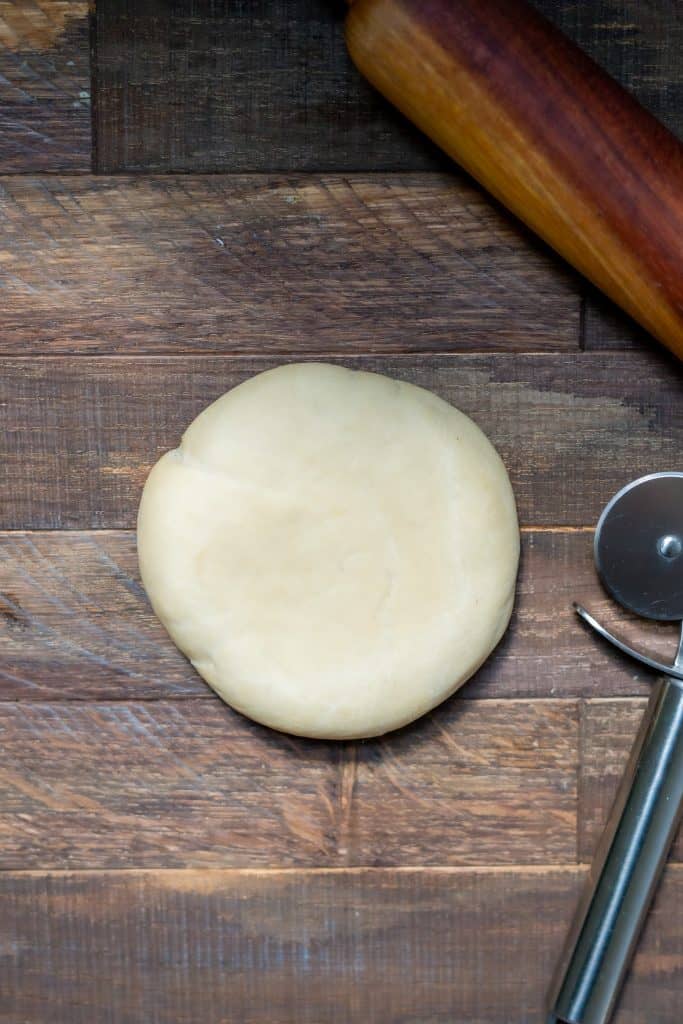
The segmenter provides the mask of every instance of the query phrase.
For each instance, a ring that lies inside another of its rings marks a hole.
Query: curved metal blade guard
[[[603,511],[595,533],[594,550],[597,569],[604,586],[619,604],[643,617],[663,621],[683,621],[683,472],[649,474],[629,484],[614,496]],[[662,663],[636,650],[606,629],[582,606],[574,604],[576,611],[593,629],[619,649],[659,672],[683,680],[683,630],[674,664]]]

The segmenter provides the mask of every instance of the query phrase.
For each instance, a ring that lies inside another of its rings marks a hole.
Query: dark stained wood
[[[474,355],[346,359],[345,364],[388,374],[428,387],[473,417],[497,445],[509,469],[523,525],[593,525],[608,498],[634,476],[675,466],[682,452],[681,369],[671,358],[654,351],[643,353],[582,353],[550,355]],[[0,529],[134,527],[138,501],[148,470],[163,452],[177,445],[186,426],[204,406],[241,381],[278,361],[253,358],[57,358],[0,360]]]
[[[0,875],[0,900],[4,946],[0,981],[4,983],[2,1024],[45,1024],[44,1009],[50,1007],[50,1024],[87,1024],[105,1020],[114,1024],[219,1024],[452,1024],[501,1024],[513,1006],[516,1020],[540,1024],[542,998],[580,877],[577,871],[463,872],[421,870],[336,873],[135,872],[89,875]],[[669,924],[652,937],[678,946]],[[651,975],[636,988],[635,996],[650,992]],[[677,877],[668,886],[670,895],[679,900]],[[658,1024],[674,1024],[671,1015],[658,1018]]]
[[[458,702],[455,698],[422,724],[376,742],[359,744],[347,759],[349,801],[345,825],[350,863],[364,865],[536,863],[567,863],[575,860],[576,798],[575,775],[578,764],[576,704],[569,702]]]
[[[134,534],[100,531],[93,533],[11,533],[0,536],[0,700],[115,699],[146,699],[164,697],[209,697],[211,692],[172,643],[151,610],[139,578]]]
[[[545,994],[585,872],[583,868],[537,870],[372,870],[353,872],[269,872],[199,871],[94,873],[2,873],[0,881],[3,956],[0,968],[3,1024],[45,1024],[48,1005],[50,1024],[149,1024],[195,1024],[199,1021],[251,1024],[488,1024],[544,1024]],[[614,1024],[679,1024],[683,971],[683,944],[678,924],[683,908],[683,869],[670,867],[640,945]]]
[[[442,164],[444,158],[365,83],[348,58],[341,28],[345,5],[339,0],[280,0],[270,3],[201,3],[197,0],[176,0],[171,6],[158,0],[99,0],[97,5],[98,93],[97,121],[98,170],[173,170],[194,171],[300,169],[330,170],[397,169],[419,170]],[[679,5],[671,0],[536,0],[535,4],[675,132],[683,133],[683,21]]]
[[[671,350],[683,358],[683,276],[680,272],[680,239],[683,233],[683,144],[581,51],[523,0],[354,0],[347,21],[346,38],[354,62],[376,87],[499,200]]]
[[[91,132],[88,3],[75,0],[5,0],[0,8],[0,173],[75,171],[89,171],[91,167]]]
[[[633,92],[640,102],[676,134],[683,137],[683,9],[679,3],[668,0],[587,0],[533,0],[533,4],[624,86]]]
[[[581,768],[579,790],[579,858],[588,862],[592,857],[605,824],[630,754],[646,704],[645,700],[614,701],[610,700],[588,701],[582,708],[581,723]],[[683,834],[679,834],[672,853],[672,859],[683,861]]]
[[[284,737],[248,722],[220,703],[179,655],[150,611],[139,583],[132,532],[72,528],[132,525],[147,469],[204,404],[247,375],[283,359],[329,355],[431,386],[473,415],[497,442],[511,470],[524,523],[591,525],[611,492],[641,471],[677,466],[682,454],[681,370],[590,296],[583,317],[583,346],[636,352],[579,353],[579,291],[574,278],[455,170],[442,175],[293,175],[291,169],[419,169],[448,166],[441,155],[363,82],[344,53],[338,0],[198,4],[196,0],[97,0],[99,169],[282,170],[268,177],[130,179],[54,178],[44,172],[89,170],[91,151],[86,4],[16,0],[0,5],[0,172],[43,173],[45,178],[0,180],[0,526],[23,531],[0,534],[0,1023],[15,1024],[544,1024],[543,999],[586,871],[574,861],[590,859],[645,702],[552,699],[645,694],[649,677],[582,630],[568,605],[577,597],[639,644],[670,656],[674,631],[620,616],[596,583],[588,531],[525,531],[518,604],[511,629],[499,650],[461,694],[414,726],[377,742],[329,745]],[[540,5],[679,133],[683,124],[683,12],[667,0],[538,0]],[[683,984],[682,870],[668,867],[614,1024],[679,1024]]]
[[[344,0],[245,0],[207,4],[199,0],[97,0],[96,13],[97,79],[96,135],[98,171],[343,170],[424,169],[443,165],[446,159],[376,93],[351,66],[343,39]]]
[[[453,702],[389,739],[352,744],[306,741],[274,733],[234,714],[216,698],[212,701],[0,704],[0,864],[5,868],[239,867],[456,864],[575,863],[578,706],[572,702]]]
[[[579,300],[572,276],[460,177],[392,175],[354,176],[95,178],[8,179],[0,183],[0,252],[5,298],[0,311],[0,351],[11,354],[68,352],[87,353],[200,352],[307,353],[505,349],[524,351],[579,348]]]
[[[133,532],[0,533],[0,700],[43,700],[211,698],[210,690],[172,643],[151,610],[139,580]],[[639,695],[649,693],[651,674],[628,661],[581,626],[571,607],[572,600],[581,600],[600,619],[639,645],[670,661],[676,648],[676,626],[648,622],[621,614],[599,585],[592,558],[592,532],[538,532],[522,534],[523,553],[517,603],[510,630],[494,655],[456,699]]]
[[[604,296],[589,288],[585,298],[583,321],[583,347],[588,350],[613,350],[644,349],[653,343],[651,337],[634,321]]]

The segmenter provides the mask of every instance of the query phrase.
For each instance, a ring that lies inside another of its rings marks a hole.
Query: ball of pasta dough
[[[247,380],[205,409],[188,428],[179,447],[160,458],[146,482],[139,513],[138,542],[141,575],[155,611],[175,642],[207,682],[230,705],[259,722],[297,735],[332,738],[370,737],[401,727],[441,703],[476,671],[501,638],[511,615],[519,552],[519,534],[513,493],[503,463],[483,433],[469,418],[427,390],[379,375],[328,364],[285,365]]]

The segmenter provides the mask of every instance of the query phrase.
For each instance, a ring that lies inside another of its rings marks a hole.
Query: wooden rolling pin
[[[624,89],[523,0],[353,0],[347,19],[347,41],[352,58],[365,76],[409,118],[531,228],[670,349],[683,359],[683,146]]]

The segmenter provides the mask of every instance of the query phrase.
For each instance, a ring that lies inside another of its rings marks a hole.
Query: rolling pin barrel
[[[353,0],[347,18],[347,41],[353,60],[368,79],[409,118],[550,245],[679,356],[683,357],[683,146],[624,89],[523,0]]]

